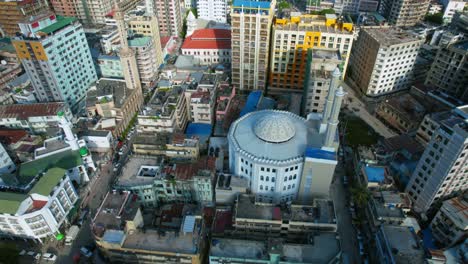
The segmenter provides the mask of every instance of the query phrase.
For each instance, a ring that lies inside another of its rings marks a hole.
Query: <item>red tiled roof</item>
[[[160,37],[160,41],[162,49],[164,49],[172,37],[173,36],[162,36],[164,37]]]
[[[0,118],[16,118],[21,120],[25,120],[29,117],[46,116],[50,116],[55,115],[63,109],[64,103],[59,102],[57,103],[50,103],[28,104],[2,105],[0,107]]]
[[[231,49],[231,31],[226,29],[201,29],[195,30],[192,35],[186,38],[181,48],[182,49]]]
[[[181,180],[185,180],[190,179],[200,170],[209,170],[213,172],[214,172],[216,167],[215,166],[216,158],[212,157],[207,157],[203,158],[200,158],[197,163],[180,163],[176,164],[176,168],[174,172],[175,176],[176,179]]]
[[[25,137],[29,135],[28,134],[25,130],[19,129],[0,129],[0,141],[2,141],[6,143],[7,144],[12,144],[16,143]]]

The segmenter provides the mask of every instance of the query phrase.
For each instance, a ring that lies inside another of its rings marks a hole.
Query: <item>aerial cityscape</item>
[[[254,263],[273,264],[468,264],[468,0],[0,0],[0,263],[11,264],[155,263],[230,264]]]

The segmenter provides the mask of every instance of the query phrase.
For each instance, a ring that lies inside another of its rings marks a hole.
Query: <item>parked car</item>
[[[120,167],[120,163],[116,163],[114,166],[113,171],[115,172],[116,170],[117,172]]]
[[[56,261],[57,257],[57,256],[51,253],[46,253],[43,255],[43,259],[47,261]]]
[[[362,241],[359,241],[359,251],[361,256],[365,254],[363,245]]]
[[[81,247],[80,252],[82,255],[88,258],[90,258],[93,254],[90,250],[85,247]]]
[[[78,226],[81,227],[86,219],[86,217],[89,212],[89,210],[87,209],[83,209],[85,210],[82,210],[80,217],[78,221]]]
[[[34,256],[36,253],[32,251],[28,251],[27,254],[29,256]]]
[[[118,154],[120,155],[124,155],[122,154],[126,151],[127,147],[125,144],[119,151]]]
[[[343,183],[344,185],[348,185],[348,177],[347,176],[343,176]]]

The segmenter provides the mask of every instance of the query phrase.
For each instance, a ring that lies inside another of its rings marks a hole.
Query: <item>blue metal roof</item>
[[[195,216],[190,215],[186,215],[184,220],[183,227],[183,232],[186,233],[192,233],[194,231],[195,223]]]
[[[211,135],[212,127],[212,126],[208,124],[198,123],[190,123],[187,127],[186,131],[186,135],[188,136],[199,135]]]
[[[241,111],[240,116],[241,117],[249,113],[257,110],[257,106],[262,95],[262,91],[258,90],[259,91],[252,91],[249,95],[247,99],[247,101],[244,107]]]
[[[378,167],[366,166],[365,168],[365,172],[367,176],[368,182],[383,182],[385,177],[385,171],[383,167]]]
[[[307,147],[305,151],[305,156],[310,158],[323,159],[336,161],[336,153],[331,151],[328,151],[316,148],[308,147]]]
[[[108,243],[115,244],[121,244],[125,236],[124,232],[119,230],[107,230],[104,235],[103,238],[104,241]]]
[[[233,5],[231,6],[236,7],[257,8],[265,9],[269,9],[271,4],[271,2],[267,1],[256,1],[238,0],[234,0]]]

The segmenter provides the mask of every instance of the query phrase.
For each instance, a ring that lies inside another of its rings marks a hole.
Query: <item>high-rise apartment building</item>
[[[134,16],[128,21],[128,25],[129,29],[136,33],[152,38],[153,45],[154,49],[155,61],[155,65],[158,69],[163,62],[163,58],[161,45],[161,41],[159,31],[159,27],[157,17],[150,13],[147,13],[143,16]]]
[[[130,48],[134,51],[137,64],[138,71],[142,85],[146,87],[151,86],[158,76],[158,69],[161,64],[156,62],[156,51],[154,41],[152,37],[146,36],[142,36],[140,37],[133,37],[128,40],[128,44]]]
[[[21,31],[18,24],[26,18],[49,10],[49,8],[47,0],[18,1],[12,1],[0,0],[0,37],[10,36],[14,37],[16,33]]]
[[[430,0],[382,0],[380,4],[380,11],[387,19],[390,24],[397,26],[406,27],[413,26],[422,21],[427,12],[429,6]]]
[[[329,88],[333,81],[337,86],[340,81],[341,73],[337,66],[338,65],[342,65],[344,62],[338,50],[308,49],[308,61],[306,75],[304,83],[302,103],[301,111],[302,116],[306,116],[310,113],[322,113],[324,110]]]
[[[271,27],[275,9],[276,0],[266,1],[251,1],[235,0],[232,5],[231,18],[231,26],[232,34],[231,38],[232,58],[232,84],[237,88],[241,90],[262,90],[266,87],[269,53],[270,37]]]
[[[225,0],[200,0],[198,1],[197,2],[197,8],[198,18],[209,20],[211,20],[222,23],[226,23],[227,21],[227,1]]]
[[[89,25],[93,25],[100,24],[104,25],[106,21],[106,16],[112,12],[115,1],[113,0],[51,0],[50,2],[54,10],[57,15],[75,17],[79,19],[82,24]]]
[[[56,15],[66,16],[73,17],[77,17],[76,5],[76,1],[64,0],[50,0],[50,3]]]
[[[439,49],[425,82],[426,85],[432,86],[463,100],[468,100],[468,91],[467,87],[468,81],[468,40],[453,43]]]
[[[56,16],[52,13],[46,13],[33,17],[24,22],[19,24],[21,30],[22,36],[16,38],[12,42],[16,49],[18,57],[21,61],[30,79],[38,100],[43,102],[64,101],[75,113],[84,106],[84,99],[87,91],[91,84],[97,80],[97,76],[91,56],[90,50],[81,24],[77,22],[75,18]]]
[[[456,12],[463,12],[464,8],[465,8],[466,2],[463,0],[440,0],[444,7],[443,18],[443,19],[445,23],[450,23]]]
[[[411,84],[413,77],[413,68],[420,47],[424,41],[403,30],[392,27],[371,27],[362,29],[357,40],[354,44],[354,48],[350,60],[350,65],[352,65],[352,71],[350,70],[349,75],[365,95],[374,97],[404,89],[408,89]]]
[[[433,133],[431,138],[406,188],[406,190],[413,202],[413,209],[417,212],[426,212],[436,202],[464,191],[468,188],[467,176],[468,170],[468,104],[454,109],[450,115],[441,115],[442,119],[436,120],[438,127]]]
[[[178,36],[182,29],[182,17],[180,5],[180,1],[176,0],[155,0],[155,6],[157,19],[159,23],[160,33],[161,36],[173,36],[178,37]]]
[[[338,50],[345,64],[341,65],[344,77],[348,60],[348,56],[351,52],[353,37],[353,27],[352,22],[344,19],[338,20],[336,15],[332,14],[328,14],[325,16],[309,15],[305,15],[294,17],[287,19],[276,19],[273,26],[270,62],[269,84],[268,89],[272,92],[303,92],[304,82],[307,75],[308,49],[317,48],[331,50]],[[335,65],[332,70],[337,66],[339,65]]]

